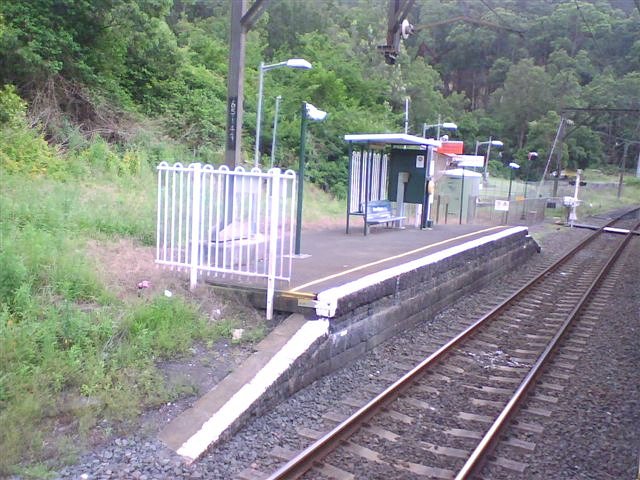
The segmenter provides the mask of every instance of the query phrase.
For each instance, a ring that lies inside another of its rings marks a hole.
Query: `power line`
[[[506,25],[508,30],[516,31],[518,30],[512,27],[511,27],[510,23],[505,21],[505,19],[489,4],[488,4],[486,0],[481,0],[481,3],[495,15],[500,21],[503,25]],[[520,33],[521,35],[521,30]]]
[[[595,45],[601,57],[602,58],[606,58],[602,49],[596,38],[596,36],[589,23],[586,19],[582,10],[579,5],[578,0],[574,0],[574,3],[579,14],[584,24],[588,30]]]
[[[564,111],[576,111],[599,112],[625,113],[640,113],[640,109],[630,108],[617,108],[595,107],[566,107],[561,109]]]

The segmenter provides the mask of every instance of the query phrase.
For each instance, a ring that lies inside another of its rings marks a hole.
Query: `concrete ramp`
[[[184,458],[187,463],[193,462],[211,446],[236,430],[244,419],[262,408],[259,404],[272,401],[279,395],[287,381],[287,372],[304,358],[309,349],[326,338],[329,332],[329,320],[306,321],[300,314],[293,314],[277,327],[262,341],[257,345],[257,351],[241,366],[226,377],[211,390],[196,402],[193,407],[185,411],[168,424],[161,432],[159,437],[166,445]]]

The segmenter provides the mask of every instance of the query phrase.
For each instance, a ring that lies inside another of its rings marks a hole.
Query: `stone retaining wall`
[[[325,341],[302,362],[300,372],[293,371],[288,381],[288,392],[296,391],[311,382],[344,366],[398,333],[432,317],[462,297],[485,286],[499,275],[522,264],[539,251],[539,245],[530,237],[523,232],[485,244],[415,270],[384,281],[365,292],[357,292],[341,303],[342,314],[331,319],[331,333]]]

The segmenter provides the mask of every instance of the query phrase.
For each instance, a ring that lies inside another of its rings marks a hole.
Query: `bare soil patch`
[[[91,240],[87,246],[88,254],[94,261],[99,277],[113,295],[126,303],[144,302],[157,295],[169,294],[188,299],[196,305],[200,314],[211,322],[229,321],[236,328],[248,330],[263,328],[265,333],[269,330],[264,319],[264,313],[251,307],[241,295],[219,291],[201,284],[194,291],[189,290],[188,273],[161,267],[155,264],[155,248],[141,245],[132,239],[118,239],[110,242]],[[253,343],[245,341],[233,341],[229,338],[198,342],[182,355],[171,359],[159,361],[157,365],[166,383],[166,387],[176,399],[144,413],[141,419],[141,428],[148,432],[158,431],[164,424],[189,407],[201,396],[212,388],[254,352]],[[140,282],[147,282],[149,287],[139,288]]]

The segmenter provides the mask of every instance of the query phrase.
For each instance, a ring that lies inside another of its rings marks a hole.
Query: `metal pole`
[[[578,202],[578,194],[580,182],[580,178],[582,173],[582,169],[578,169],[577,172],[573,199],[569,216],[569,222],[571,227],[573,227],[574,223],[577,219],[576,210]]]
[[[277,129],[279,109],[280,102],[282,97],[279,94],[276,98],[275,109],[274,121],[272,141],[271,158],[270,168],[273,168],[275,161],[276,142],[277,136]]]
[[[264,62],[261,62],[259,68],[259,83],[258,96],[256,126],[256,138],[255,145],[254,164],[254,168],[259,166],[260,155],[259,148],[260,144],[261,122],[262,99],[263,93],[264,69]]]
[[[436,140],[439,140],[440,138],[440,132],[441,122],[441,118],[440,114],[438,114],[438,118],[437,131]]]
[[[270,219],[268,245],[269,245],[268,262],[267,289],[267,301],[266,316],[267,320],[273,319],[273,302],[275,290],[277,254],[278,228],[278,220],[280,192],[282,177],[279,169],[273,172],[271,195],[269,206]]]
[[[557,174],[554,178],[552,196],[554,198],[558,196],[558,185],[562,170],[562,138],[561,136],[560,141],[559,149],[558,147],[556,157],[557,158],[556,163],[557,161],[556,170]]]
[[[557,132],[552,145],[547,162],[540,181],[538,187],[538,192],[541,190],[553,156],[556,147],[561,134],[562,129],[565,121],[564,117],[561,117]],[[560,174],[559,168],[556,177],[556,181],[554,186],[557,193],[557,179]]]
[[[623,182],[624,173],[626,165],[626,158],[629,145],[629,142],[625,142],[624,146],[622,159],[621,162],[621,166],[619,176],[619,181],[617,195],[617,199],[620,199],[621,197]]]
[[[484,176],[483,180],[485,184],[488,183],[488,165],[490,157],[490,153],[492,142],[492,138],[490,135],[489,139],[486,155],[485,161]]]
[[[513,174],[514,168],[510,167],[510,179],[508,193],[508,201],[510,201],[511,196],[512,184],[513,178]]]
[[[201,163],[195,163],[192,170],[193,178],[193,182],[191,198],[192,210],[190,248],[190,289],[192,290],[196,287],[198,274],[200,243],[200,232],[201,216],[200,212],[201,200]]]
[[[463,165],[462,170],[461,188],[460,203],[459,224],[462,224],[463,207],[464,201],[464,184],[465,172],[465,168]]]
[[[304,175],[305,163],[305,153],[306,133],[307,115],[306,102],[302,102],[301,111],[301,118],[300,149],[299,158],[298,181],[297,204],[296,229],[295,242],[295,255],[300,255],[301,247],[301,232],[302,218],[303,196]]]
[[[427,148],[427,159],[425,176],[426,180],[426,192],[424,204],[423,208],[424,218],[422,228],[431,228],[432,224],[431,217],[431,192],[429,192],[429,186],[433,176],[432,171],[434,167],[433,158],[435,149],[432,145]]]
[[[404,133],[406,134],[408,133],[408,129],[409,117],[408,118],[409,112],[409,97],[406,97],[405,100],[405,118]]]
[[[511,191],[512,187],[513,175],[514,168],[510,167],[510,179],[508,193],[508,200],[507,209],[505,217],[505,224],[508,224],[509,215],[510,211],[510,207]]]
[[[530,167],[531,165],[531,161],[528,162],[525,174],[524,185],[524,193],[523,206],[521,218],[523,221],[526,217],[525,213],[527,198],[527,185]]]

